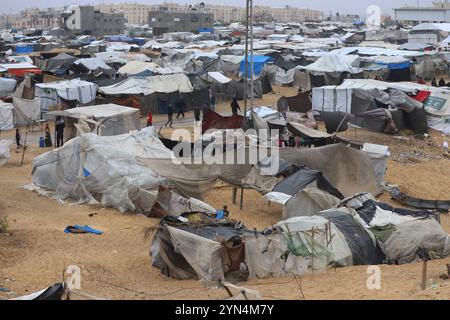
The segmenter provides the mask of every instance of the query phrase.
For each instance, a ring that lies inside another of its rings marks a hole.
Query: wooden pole
[[[241,188],[240,204],[240,210],[243,210],[243,202],[244,192],[244,188]]]
[[[422,271],[422,285],[421,283],[422,290],[425,290],[427,286],[427,259],[425,259],[423,260]]]
[[[237,188],[233,187],[232,190],[232,203],[235,204],[236,204],[237,196]]]

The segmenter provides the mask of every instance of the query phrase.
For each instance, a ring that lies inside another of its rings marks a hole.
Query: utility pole
[[[253,109],[254,87],[254,57],[253,53],[254,49],[253,42],[254,38],[253,33],[253,0],[246,0],[246,29],[245,52],[245,67],[244,90],[245,101],[244,106],[244,115],[246,118],[248,106],[248,97],[250,97],[250,108]],[[249,39],[250,41],[250,96],[248,93],[249,67],[248,69],[249,59],[248,57],[249,53]]]
[[[251,86],[250,91],[251,89],[250,100],[250,104],[251,110],[253,110],[254,86],[254,47],[253,42],[254,44],[253,25],[253,0],[249,0],[250,6],[250,35],[251,43],[250,41],[251,49],[251,60],[250,64],[251,64],[250,70],[251,74]]]
[[[248,51],[249,31],[249,4],[250,0],[246,0],[246,18],[245,25],[246,29],[245,34],[245,53],[244,51],[245,59],[245,66],[244,85],[244,117],[246,117],[247,109],[247,105],[248,85]]]

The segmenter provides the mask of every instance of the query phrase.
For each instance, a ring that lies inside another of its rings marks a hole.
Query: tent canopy
[[[98,92],[108,95],[122,95],[126,94],[135,95],[150,95],[154,93],[171,93],[175,92],[188,93],[192,92],[193,88],[187,76],[183,74],[177,74],[175,75],[167,75],[144,77],[137,77],[129,78],[117,84],[100,88]]]

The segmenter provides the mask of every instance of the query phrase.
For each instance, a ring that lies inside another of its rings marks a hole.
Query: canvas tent
[[[37,121],[41,119],[41,101],[39,98],[32,100],[28,100],[16,97],[13,97],[14,113],[15,118],[14,120],[17,125],[21,126],[25,126],[29,124]]]
[[[156,200],[159,185],[163,180],[153,171],[137,162],[137,156],[143,156],[165,158],[170,158],[171,154],[154,135],[154,128],[150,127],[138,132],[115,136],[101,136],[89,133],[68,141],[63,147],[52,150],[37,157],[33,160],[32,178],[33,184],[27,187],[32,190],[40,190],[51,194],[56,198],[62,200],[69,198],[79,202],[98,203],[104,206],[113,207],[123,212],[128,211],[149,214]]]
[[[139,110],[132,108],[111,104],[107,104],[105,105],[95,105],[91,106],[67,109],[62,111],[53,111],[48,113],[48,115],[55,116],[62,116],[66,118],[66,122],[65,139],[68,140],[76,136],[78,131],[91,132],[104,136],[111,136],[124,134],[136,130],[140,130]],[[79,123],[79,119],[84,122]],[[87,129],[86,125],[90,126]],[[78,123],[77,127],[75,124]]]
[[[14,108],[12,104],[8,103],[4,103],[3,101],[0,101],[0,129],[1,131],[10,130],[14,128],[14,119],[13,112]]]
[[[46,113],[53,107],[59,104],[63,101],[70,101],[82,104],[89,104],[95,100],[97,91],[97,86],[95,83],[74,79],[75,80],[70,80],[48,83],[40,83],[35,85],[35,98],[39,98],[41,101],[41,112]]]
[[[178,74],[174,75],[155,76],[147,77],[135,77],[127,79],[115,85],[100,88],[99,92],[106,95],[150,95],[154,93],[170,93],[174,92],[189,93],[193,91],[192,85],[186,75],[182,74]]]
[[[0,78],[0,97],[11,97],[13,94],[17,84],[17,80],[13,79],[5,78]]]

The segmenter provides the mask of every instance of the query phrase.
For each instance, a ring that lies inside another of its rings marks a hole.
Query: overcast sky
[[[417,0],[300,0],[279,0],[274,2],[273,0],[254,0],[254,5],[272,5],[281,6],[288,5],[306,8],[322,10],[327,13],[331,12],[365,14],[366,8],[370,5],[379,5],[383,13],[392,13],[392,8],[402,6],[406,4],[417,6]],[[84,4],[117,3],[126,2],[126,0],[37,0],[0,0],[0,13],[16,12],[25,8],[38,5],[40,7],[49,7],[62,6],[70,4]],[[246,0],[203,0],[203,2],[209,3],[220,4],[239,5],[243,6]],[[161,3],[165,0],[134,0],[133,2],[149,4]],[[166,2],[175,2],[180,4],[201,2],[202,0],[187,1],[185,0],[172,0]],[[419,0],[420,6],[431,5],[432,0]]]

